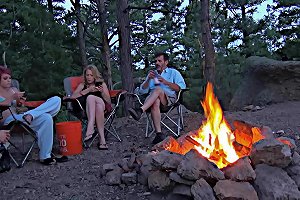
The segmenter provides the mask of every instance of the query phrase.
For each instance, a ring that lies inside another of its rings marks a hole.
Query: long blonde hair
[[[89,70],[91,70],[95,80],[95,82],[104,82],[104,80],[101,74],[97,68],[96,66],[91,64],[91,65],[86,66],[83,72],[84,80],[85,85],[87,85],[86,75],[86,71]]]

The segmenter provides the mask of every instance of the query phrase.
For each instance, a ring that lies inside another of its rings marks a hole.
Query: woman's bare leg
[[[97,97],[96,100],[96,123],[99,134],[99,139],[100,145],[102,144],[106,144],[104,132],[104,118],[105,104],[103,100],[101,98]]]
[[[96,99],[95,101],[96,96],[92,95],[90,95],[87,97],[86,104],[86,110],[88,121],[87,129],[86,134],[86,136],[89,136],[93,134],[94,132],[95,117],[96,113],[95,111],[96,105]]]

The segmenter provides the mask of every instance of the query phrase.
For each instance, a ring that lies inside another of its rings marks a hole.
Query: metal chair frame
[[[121,100],[122,96],[126,94],[128,92],[121,90],[116,97],[115,105],[111,112],[108,114],[104,123],[104,127],[105,131],[113,136],[120,142],[122,141],[118,133],[115,128],[112,124],[116,116],[117,108],[118,110]],[[100,136],[97,134],[92,140],[88,146],[88,147],[92,147],[91,146],[96,138]],[[114,97],[111,97],[113,102]],[[105,126],[106,124],[106,128]]]
[[[14,114],[9,106],[8,108],[14,119],[15,120],[11,122],[7,125],[2,128],[7,129],[9,129],[12,134],[15,127],[19,127],[22,128],[23,131],[21,132],[22,136],[22,149],[21,149],[10,140],[8,141],[11,146],[13,147],[24,156],[19,163],[11,153],[9,150],[9,154],[16,166],[20,168],[24,166],[25,162],[32,151],[34,147],[35,144],[37,143],[38,139],[36,135],[36,132],[27,125],[21,121],[17,120],[14,115]],[[29,148],[26,151],[25,148],[25,135],[27,132],[33,139],[32,143],[31,143]],[[1,113],[3,111],[2,109]]]
[[[189,89],[182,89],[177,92],[177,98],[174,103],[169,106],[168,106],[166,110],[161,110],[161,113],[162,117],[160,123],[177,137],[181,136],[180,135],[180,130],[181,132],[184,128],[183,114],[182,109],[183,93]],[[150,115],[150,110],[149,108],[146,112],[146,119],[147,117],[146,126],[145,137],[150,137],[155,131],[152,119]],[[135,93],[129,93],[137,98],[140,105],[142,107],[143,103],[141,99],[141,96]],[[177,109],[177,118],[175,121],[170,115],[170,113],[175,109]],[[172,129],[169,125],[166,124],[166,120],[170,121],[172,124],[176,126],[177,130]]]
[[[106,136],[108,135],[106,134],[110,134],[114,137],[120,142],[122,141],[121,138],[113,125],[113,122],[116,116],[117,109],[119,108],[120,103],[122,100],[123,94],[124,96],[127,92],[122,90],[118,90],[118,92],[115,97],[111,95],[111,100],[114,105],[114,106],[111,112],[107,113],[105,117],[104,128]],[[67,95],[71,95],[73,91],[69,90],[69,89],[67,85],[70,80],[69,79],[75,77],[68,77],[64,79],[64,85],[65,91]],[[70,105],[68,107],[67,105],[67,110],[74,116],[86,125],[88,125],[87,124],[84,118],[81,118],[77,115],[73,111]],[[95,128],[95,133],[92,135],[94,135],[90,143],[88,145],[87,143],[83,141],[83,145],[88,148],[93,144],[94,140],[98,137],[97,131]],[[66,100],[66,102],[76,102],[79,106],[81,110],[81,112],[85,112],[82,106],[78,100],[77,99],[73,99],[71,100]],[[110,92],[114,91],[115,90],[110,90]]]

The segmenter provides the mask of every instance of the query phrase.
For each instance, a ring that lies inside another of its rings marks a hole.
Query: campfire
[[[153,192],[157,192],[167,199],[173,199],[177,196],[179,200],[185,197],[189,199],[247,199],[251,200],[266,199],[299,199],[300,193],[300,156],[295,150],[296,145],[293,139],[285,137],[277,137],[270,127],[264,126],[259,127],[239,120],[233,121],[233,129],[225,118],[221,107],[213,92],[212,84],[208,83],[204,99],[201,103],[204,109],[205,119],[199,129],[185,134],[176,139],[170,136],[153,147],[151,152],[143,153],[136,152],[118,162],[103,165],[102,172],[108,185],[130,185],[139,183],[147,186],[151,192],[147,192],[141,195],[149,195]]]
[[[251,150],[252,144],[264,138],[259,128],[247,124],[240,121],[235,121],[234,124],[236,127],[235,131],[232,130],[229,124],[226,120],[224,116],[223,111],[220,105],[218,100],[213,92],[213,85],[210,83],[208,83],[206,89],[205,98],[201,103],[204,110],[204,114],[206,119],[196,133],[185,137],[185,139],[193,144],[195,149],[203,156],[207,158],[212,162],[216,164],[220,169],[227,166],[228,164],[236,162],[240,157],[248,156]],[[182,148],[182,145],[179,147],[175,145],[170,145],[165,148],[170,151],[182,154],[186,154],[191,148]]]

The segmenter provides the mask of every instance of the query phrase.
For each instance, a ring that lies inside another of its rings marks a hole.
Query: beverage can
[[[72,110],[72,102],[68,101],[67,104],[67,110]],[[72,96],[69,94],[66,96],[69,98]]]
[[[156,86],[160,85],[160,81],[158,80],[158,76],[159,76],[157,72],[155,71],[154,70],[155,75],[154,80],[155,87]]]

